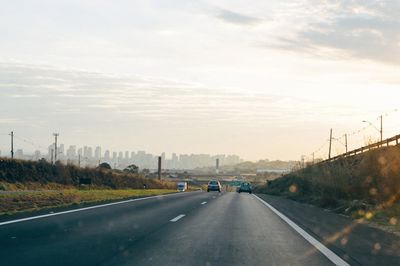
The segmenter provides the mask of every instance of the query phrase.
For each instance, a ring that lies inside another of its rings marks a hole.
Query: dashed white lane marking
[[[204,202],[201,203],[201,205],[204,205],[208,203],[204,201]]]
[[[257,199],[271,210],[290,226],[296,231],[305,239],[310,243],[316,248],[332,262],[336,265],[350,266],[347,262],[342,259],[313,237],[301,228],[287,217],[269,204],[262,199],[255,195],[253,196],[257,198]]]
[[[65,211],[41,215],[25,218],[13,220],[2,222],[0,222],[0,226],[4,226],[4,225],[33,220],[43,218],[71,213],[94,209],[99,208],[110,206],[122,204],[138,201],[146,200],[150,199],[161,198],[177,195],[176,193],[172,193],[174,194],[163,195],[159,195],[146,197],[127,200],[116,202],[105,204],[97,205],[89,207],[82,208]]]
[[[213,196],[213,199],[217,198],[215,197],[217,196]]]
[[[185,217],[185,214],[180,214],[182,215],[179,215],[176,217],[170,220],[170,222],[176,222],[182,218]]]

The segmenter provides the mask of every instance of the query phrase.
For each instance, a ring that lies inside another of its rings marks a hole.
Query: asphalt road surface
[[[255,196],[243,193],[193,192],[158,197],[76,212],[7,224],[0,224],[0,265],[6,265],[332,265],[331,261]]]

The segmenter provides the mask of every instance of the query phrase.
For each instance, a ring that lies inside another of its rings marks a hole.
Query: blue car
[[[246,182],[242,182],[238,188],[237,191],[239,193],[244,192],[248,192],[250,195],[252,192],[252,188],[250,184],[251,183]]]

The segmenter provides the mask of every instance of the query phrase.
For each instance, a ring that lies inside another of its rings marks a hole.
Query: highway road
[[[332,261],[314,246],[303,236],[253,194],[192,192],[156,197],[58,215],[6,224],[0,222],[0,265],[333,265]]]

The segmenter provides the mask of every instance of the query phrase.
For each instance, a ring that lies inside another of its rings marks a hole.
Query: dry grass
[[[289,174],[283,177],[270,182],[267,186],[258,187],[258,192],[284,196],[292,199],[306,202],[337,211],[351,216],[356,219],[361,218],[382,225],[388,226],[395,230],[400,231],[400,201],[400,146],[395,147],[386,147],[374,150],[363,154],[329,163],[317,164]]]
[[[1,181],[0,182],[0,191],[19,191],[36,190],[34,191],[41,190],[59,190],[72,189],[76,188],[75,186],[71,185],[66,185],[55,183],[44,183],[44,184],[37,182],[26,182],[22,183],[20,182],[12,183]]]
[[[19,212],[36,211],[43,209],[57,207],[61,207],[86,203],[109,201],[129,198],[156,195],[165,194],[175,192],[175,190],[167,189],[122,189],[118,190],[104,189],[87,190],[69,189],[62,189],[64,190],[20,191],[16,191],[0,192],[0,215],[11,215]]]

